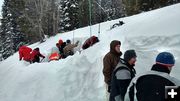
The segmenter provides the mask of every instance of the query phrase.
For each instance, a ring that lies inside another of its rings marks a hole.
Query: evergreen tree
[[[13,38],[14,32],[13,32],[14,30],[13,25],[12,25],[14,20],[12,14],[10,10],[10,0],[4,0],[4,5],[2,7],[2,13],[3,11],[2,16],[3,17],[1,23],[2,23],[1,30],[2,44],[2,48],[1,53],[2,51],[2,57],[6,59],[8,57],[14,53],[14,51],[12,47],[14,47],[13,42]]]
[[[15,5],[13,1],[14,0],[4,0],[4,4],[2,8],[2,19],[1,24],[2,22],[1,31],[1,37],[2,41],[1,50],[2,57],[5,59],[11,55],[18,50],[19,44],[24,41],[24,37],[22,33],[19,30],[19,26],[17,25],[16,18],[17,20],[16,12],[14,10]]]
[[[69,31],[74,29],[79,28],[78,17],[78,1],[76,0],[62,0],[61,3],[60,9],[61,13],[62,17],[61,15],[60,26],[63,31]]]

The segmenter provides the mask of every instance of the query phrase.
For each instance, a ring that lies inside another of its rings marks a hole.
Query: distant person
[[[135,101],[135,100],[134,98],[137,98],[136,101],[165,101],[165,86],[180,86],[180,81],[174,78],[169,75],[175,63],[174,55],[168,52],[162,52],[158,54],[156,58],[156,63],[152,66],[151,71],[145,73],[141,75],[136,77],[133,79],[129,88],[129,93],[128,91],[126,95],[130,95],[125,97],[127,97],[126,100],[129,101]],[[136,90],[136,95],[135,93]]]
[[[22,60],[29,62],[30,62],[31,58],[30,54],[32,50],[32,49],[26,46],[22,45],[19,47],[19,58],[20,62]]]
[[[126,23],[122,22],[124,21],[119,21],[119,22],[112,25],[110,29],[112,29],[116,27],[121,26]]]
[[[45,58],[45,56],[41,54],[39,48],[35,48],[31,54],[31,62],[33,63],[38,62],[39,64],[40,60],[40,57]]]
[[[86,49],[98,42],[99,42],[99,41],[98,37],[94,36],[93,36],[89,38],[84,42],[84,43],[82,47],[82,49]]]
[[[111,83],[110,100],[108,101],[125,101],[124,98],[125,95],[128,87],[131,81],[135,76],[136,72],[134,68],[136,60],[136,54],[134,50],[127,50],[124,54],[124,59],[120,59],[120,60],[113,72],[112,77]]]
[[[120,60],[120,55],[121,57],[122,53],[120,50],[121,42],[117,40],[113,40],[110,44],[110,51],[104,56],[103,61],[103,68],[104,80],[106,85],[107,91],[107,99],[110,99],[108,98],[109,96],[110,90],[111,86],[110,88],[111,81],[112,73],[115,68]]]
[[[75,44],[71,44],[71,42],[72,41],[68,40],[66,41],[66,45],[63,50],[64,52],[65,57],[69,56],[70,55],[74,55],[74,48],[78,46],[79,41],[78,40]]]

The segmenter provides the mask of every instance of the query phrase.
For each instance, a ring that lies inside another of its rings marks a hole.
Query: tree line
[[[58,33],[62,33],[68,31],[87,26],[90,24],[94,24],[123,17],[129,16],[143,12],[149,11],[155,9],[170,5],[180,2],[180,0],[4,0],[4,3],[2,7],[2,14],[0,29],[0,60],[5,59],[14,53],[18,50],[19,45],[24,44],[31,44],[38,41],[43,42],[46,36],[53,36]]]

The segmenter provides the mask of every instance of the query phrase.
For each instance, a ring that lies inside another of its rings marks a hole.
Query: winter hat
[[[115,48],[117,45],[121,45],[121,42],[117,40],[113,40],[110,44],[110,50],[115,50]]]
[[[135,51],[136,50],[127,50],[124,55],[124,59],[127,63],[131,58],[136,57],[137,57]]]
[[[156,62],[157,64],[161,64],[169,66],[173,66],[175,64],[175,60],[173,54],[172,54],[168,52],[161,52],[161,54],[160,52],[156,58]]]
[[[63,41],[61,38],[58,42],[60,46],[61,44],[62,46]]]
[[[122,52],[120,52],[120,53],[115,50],[115,48],[117,45],[121,45],[121,42],[117,40],[113,40],[110,44],[110,51],[113,55],[114,54],[118,56],[121,56],[122,54]]]
[[[67,41],[66,39],[66,43],[71,43],[71,40],[68,39]]]

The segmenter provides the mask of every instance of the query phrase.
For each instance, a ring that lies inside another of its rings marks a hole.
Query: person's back
[[[137,91],[136,96],[138,101],[165,101],[165,86],[175,86],[175,84],[167,79],[161,76],[150,74],[148,75],[146,75],[139,78],[136,84],[136,89]]]
[[[30,61],[30,57],[31,59],[30,54],[32,50],[32,49],[26,46],[21,46],[19,49],[19,59],[22,60],[22,59],[26,61]]]
[[[160,52],[156,58],[156,62],[152,67],[151,71],[145,73],[136,77],[132,80],[131,84],[129,87],[129,92],[126,94],[130,96],[126,96],[126,100],[134,101],[134,98],[137,98],[137,101],[165,101],[165,86],[180,86],[180,81],[174,78],[169,75],[173,66],[174,66],[175,62],[174,56],[171,53],[167,52],[162,52],[161,54]],[[136,92],[136,96],[135,94]],[[134,97],[135,96],[137,97]]]
[[[73,49],[78,46],[79,41],[78,40],[75,44],[71,44],[71,42],[68,42],[66,46],[64,47],[63,52],[64,50],[64,55],[67,56],[75,54],[74,53]]]
[[[65,53],[64,52],[63,50],[66,46],[66,42],[63,42],[61,46],[60,44],[59,50],[61,55]]]
[[[82,46],[82,49],[88,49],[86,48],[90,47],[91,41],[89,37],[84,43]]]
[[[86,49],[98,42],[99,42],[99,41],[98,37],[94,36],[93,36],[89,38],[84,42],[84,43],[82,47],[82,49]]]

